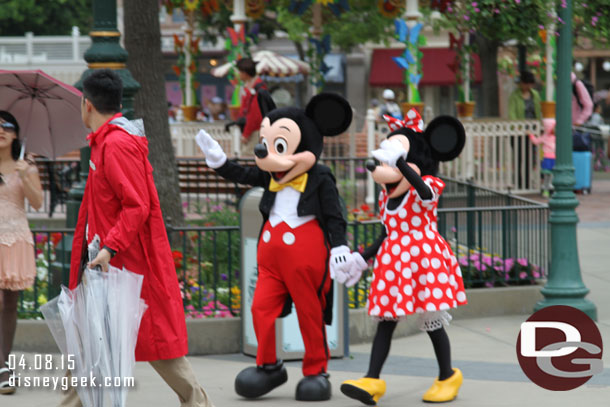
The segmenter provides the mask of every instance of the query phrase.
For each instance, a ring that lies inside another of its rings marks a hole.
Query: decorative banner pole
[[[412,30],[417,24],[418,19],[421,17],[421,13],[419,13],[418,6],[418,0],[406,0],[406,7],[405,18],[407,22],[407,26],[409,30]],[[418,70],[419,56],[414,54],[415,61],[417,62],[410,64],[409,69],[405,70],[405,75],[408,75],[410,77],[415,77],[419,74]],[[410,102],[419,102],[419,100],[414,100],[416,99],[417,83],[414,88],[413,86],[407,86],[407,100]]]
[[[184,50],[185,54],[185,100],[186,106],[193,106],[192,81],[193,80],[191,70],[190,72],[190,67],[192,59],[190,45],[192,41],[194,21],[194,11],[188,11],[186,21],[185,33],[186,37]]]

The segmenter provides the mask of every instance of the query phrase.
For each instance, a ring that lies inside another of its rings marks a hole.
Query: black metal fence
[[[229,205],[236,208],[239,201],[249,186],[239,184],[223,179],[205,164],[205,160],[201,158],[177,158],[179,181],[184,212],[188,214],[200,214],[207,213],[221,206]],[[68,192],[80,178],[79,170],[80,164],[77,159],[64,159],[60,160],[36,159],[43,186],[44,203],[42,212],[48,213],[50,218],[53,213],[65,213],[65,204],[68,198]],[[364,165],[367,158],[353,158],[332,157],[321,159],[321,163],[328,165],[332,169],[337,181],[337,187],[349,210],[360,207],[364,203],[366,195],[366,170]],[[251,166],[255,165],[253,159],[239,159],[238,163]],[[28,207],[29,213],[34,211]]]
[[[548,206],[512,196],[503,196],[468,185],[447,181],[447,191],[457,191],[451,199],[459,206],[460,199],[475,199],[472,207],[447,207],[447,198],[443,202],[443,207],[438,209],[438,228],[453,250],[461,268],[466,287],[484,287],[531,284],[546,276],[549,262]],[[194,318],[240,316],[241,298],[240,271],[241,265],[240,237],[237,212],[230,206],[215,209],[196,226],[167,228],[181,290],[187,315]],[[22,293],[19,311],[22,317],[38,317],[38,306],[58,294],[62,283],[67,285],[69,276],[67,251],[71,245],[71,229],[33,229],[36,246],[37,278],[34,287]],[[348,223],[348,240],[353,250],[360,250],[376,239],[383,227],[378,219],[362,220],[355,219]],[[369,270],[357,285],[349,290],[348,305],[354,308],[365,306],[372,276]]]

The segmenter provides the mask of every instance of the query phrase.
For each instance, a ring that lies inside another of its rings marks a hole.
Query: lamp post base
[[[548,292],[544,293],[546,298],[537,303],[534,308],[534,312],[547,307],[559,305],[568,306],[578,309],[583,312],[593,320],[597,322],[597,309],[594,303],[584,298],[571,298],[565,295],[560,296],[554,298],[552,294]]]

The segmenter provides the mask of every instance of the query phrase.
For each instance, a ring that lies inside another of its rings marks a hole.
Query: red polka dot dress
[[[439,197],[445,186],[444,181],[432,176],[424,176],[423,180],[433,190],[433,197],[429,200],[422,200],[414,188],[410,188],[400,205],[395,210],[388,210],[386,206],[388,199],[386,192],[382,190],[379,201],[380,215],[388,236],[380,247],[374,263],[374,275],[369,294],[369,315],[382,319],[397,319],[416,313],[420,314],[425,325],[425,316],[437,316],[431,319],[433,325],[438,325],[438,319],[448,323],[451,318],[445,311],[467,303],[461,272],[457,261],[450,247],[437,231],[437,206]],[[422,325],[420,320],[420,328],[431,331],[440,327],[431,328]]]

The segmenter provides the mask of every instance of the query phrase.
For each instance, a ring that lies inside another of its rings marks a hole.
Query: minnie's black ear
[[[455,118],[450,116],[439,116],[429,123],[424,132],[424,136],[428,142],[434,159],[440,161],[449,161],[459,156],[465,144],[465,131],[461,122]]]
[[[266,115],[277,108],[271,96],[268,91],[264,89],[260,89],[257,94],[257,99],[262,116],[263,117],[268,116]]]
[[[350,126],[352,119],[352,110],[349,102],[339,95],[331,93],[320,93],[312,98],[306,107],[306,115],[313,121],[320,132],[324,136],[335,136],[343,133]]]

